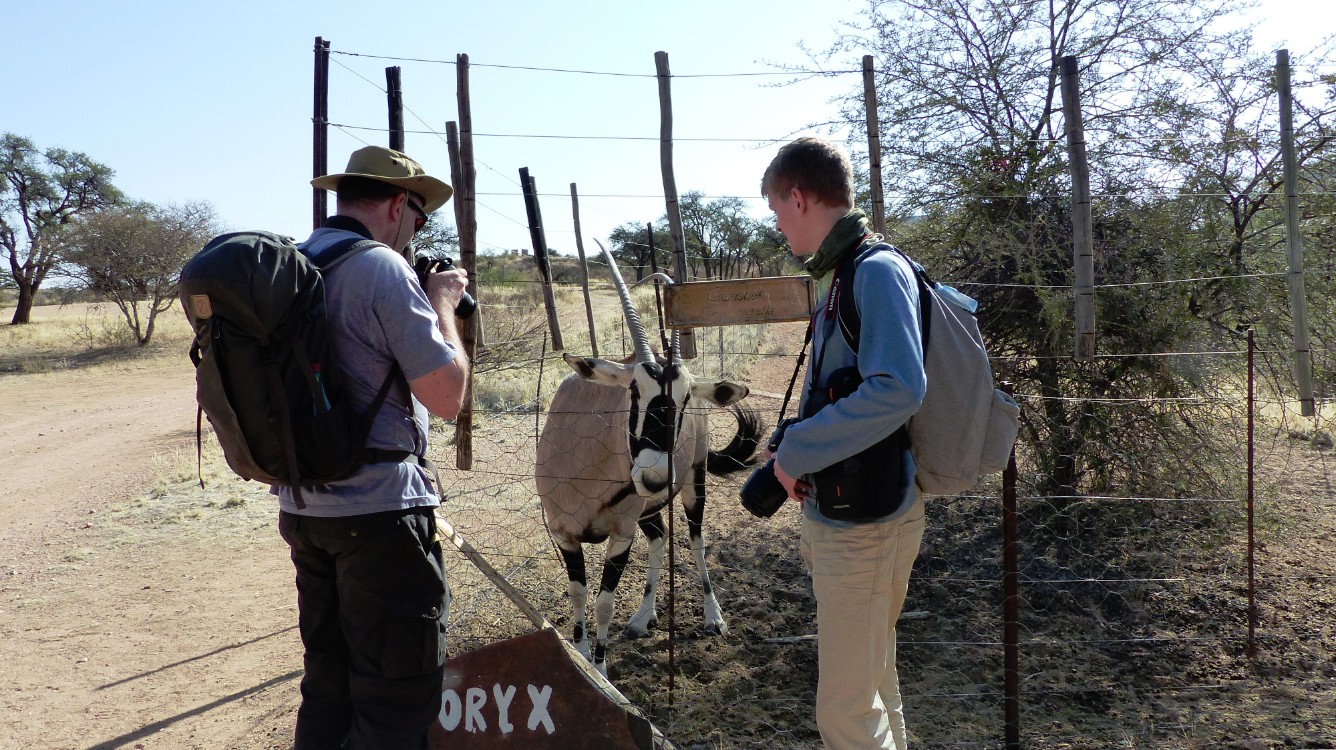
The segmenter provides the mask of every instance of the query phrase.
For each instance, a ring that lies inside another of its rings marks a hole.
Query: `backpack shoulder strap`
[[[317,264],[322,273],[327,272],[334,266],[357,252],[384,244],[377,241],[357,236],[341,240],[323,251]],[[403,382],[406,393],[411,397],[411,388],[397,361],[393,361],[386,375],[367,411],[367,421],[373,420],[383,405],[394,382]],[[305,254],[305,248],[298,248]]]
[[[922,345],[925,357],[930,335],[932,295],[935,283],[923,268],[898,248],[875,237],[855,251],[851,261],[847,259],[839,264],[838,270],[841,293],[836,308],[838,326],[846,343],[856,355],[859,350],[858,344],[861,331],[861,317],[852,293],[854,277],[859,264],[877,252],[893,251],[906,260],[914,271],[919,291],[920,320]]]
[[[377,241],[357,236],[341,240],[321,252],[319,260],[315,261],[322,272],[327,272],[334,266],[356,252],[383,244]],[[300,247],[301,252],[311,258],[304,247]]]
[[[852,291],[857,268],[868,256],[894,247],[881,241],[880,237],[874,235],[857,248],[845,256],[837,265],[836,279],[838,298],[836,302],[836,311],[837,325],[848,347],[857,355],[859,349],[859,340],[861,332],[861,317]]]

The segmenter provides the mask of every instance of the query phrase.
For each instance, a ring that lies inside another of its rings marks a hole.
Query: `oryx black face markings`
[[[632,454],[634,457],[634,441],[638,431],[640,411],[639,409],[640,393],[638,385],[633,379],[629,387],[630,402],[629,409],[629,422],[628,427],[630,438],[632,442]]]
[[[629,442],[630,454],[633,459],[646,449],[661,452],[668,452],[674,444],[680,424],[680,414],[685,410],[685,403],[679,407],[674,395],[674,386],[684,378],[681,369],[675,365],[662,366],[657,363],[645,363],[639,367],[653,379],[655,390],[646,401],[637,381],[633,381],[629,389],[630,397]],[[664,485],[649,489],[656,492]]]

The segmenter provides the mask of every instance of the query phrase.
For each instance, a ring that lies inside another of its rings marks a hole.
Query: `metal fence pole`
[[[1003,569],[1004,615],[1003,645],[1004,649],[1004,697],[1005,749],[1020,750],[1019,706],[1020,702],[1019,655],[1018,531],[1016,484],[1017,474],[1014,445],[1009,462],[1003,474]],[[1014,386],[1008,382],[1001,382],[999,387],[1010,396],[1014,394]]]
[[[1255,345],[1253,328],[1249,328],[1247,334],[1248,351],[1247,356],[1247,466],[1246,498],[1247,514],[1248,616],[1248,657],[1253,658],[1256,654],[1256,629],[1258,614],[1255,599],[1255,530],[1254,523],[1255,433]]]

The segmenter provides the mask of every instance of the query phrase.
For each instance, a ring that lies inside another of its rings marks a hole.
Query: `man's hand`
[[[783,470],[780,464],[776,461],[774,465],[774,470],[776,477],[784,488],[789,498],[800,502],[812,496],[812,488],[809,483],[793,477]]]
[[[449,270],[431,273],[427,278],[428,283],[426,289],[430,301],[439,313],[443,311],[448,312],[452,318],[454,313],[467,289],[468,279],[467,270],[452,266]]]

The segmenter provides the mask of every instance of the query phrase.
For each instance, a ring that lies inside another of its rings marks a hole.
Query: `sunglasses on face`
[[[427,222],[428,217],[423,208],[415,203],[411,198],[406,198],[406,203],[416,215],[414,218],[414,233],[420,231]]]

